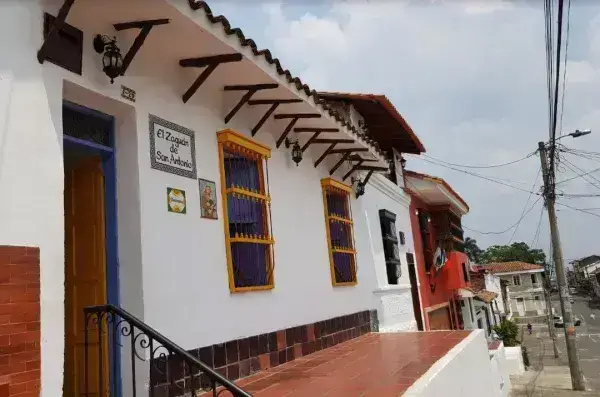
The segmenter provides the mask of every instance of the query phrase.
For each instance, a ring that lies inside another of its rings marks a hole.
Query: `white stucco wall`
[[[374,308],[382,310],[384,323],[414,329],[405,256],[400,289],[381,292],[381,238],[376,208],[385,206],[398,214],[397,229],[406,232],[406,251],[413,248],[406,205],[370,187],[361,199],[352,201],[358,269],[357,286],[332,288],[330,275],[320,179],[328,176],[334,159],[325,160],[317,169],[312,164],[324,148],[313,148],[305,153],[305,160],[296,167],[286,149],[275,150],[275,139],[285,127],[281,122],[267,122],[255,139],[273,149],[269,173],[275,255],[275,288],[271,291],[231,294],[228,289],[217,151],[216,131],[229,127],[246,134],[258,119],[257,112],[244,107],[226,127],[222,119],[240,96],[224,97],[222,90],[224,74],[216,73],[186,106],[180,98],[199,72],[184,74],[174,59],[157,58],[160,49],[173,50],[157,43],[158,27],[151,34],[126,75],[112,85],[99,69],[101,60],[90,44],[94,34],[114,31],[98,13],[81,11],[76,3],[67,21],[84,31],[83,76],[75,75],[49,62],[39,65],[35,55],[41,44],[43,9],[55,15],[62,2],[12,1],[0,3],[0,46],[9,56],[0,58],[0,191],[13,193],[0,195],[0,244],[40,246],[41,258],[42,397],[59,396],[62,390],[64,341],[64,223],[62,145],[62,100],[66,99],[116,116],[116,152],[121,306],[187,349]],[[198,177],[216,181],[220,220],[200,219],[198,181],[150,169],[148,118],[151,113],[195,131]],[[166,211],[166,187],[184,189],[187,197],[187,216]],[[120,83],[138,92],[135,105],[120,98]],[[163,17],[182,18],[175,10],[152,8]],[[120,35],[122,48],[127,49],[134,37]],[[108,7],[95,5],[118,16],[117,2]],[[176,30],[177,20],[164,29]],[[333,177],[344,175],[344,166]],[[236,70],[235,79],[246,75]]]
[[[404,396],[411,397],[460,397],[501,396],[499,385],[493,372],[486,341],[482,330],[475,330],[439,360],[417,381],[405,392]]]
[[[522,351],[520,346],[513,347],[505,347],[505,353],[507,366],[507,370],[510,375],[520,375],[524,373],[525,369],[523,361]]]
[[[357,237],[369,239],[372,253],[372,265],[375,271],[376,281],[372,292],[375,305],[377,309],[381,332],[391,332],[417,330],[417,325],[414,315],[406,253],[414,253],[414,246],[409,214],[410,197],[403,192],[399,187],[381,175],[373,175],[366,188],[365,194],[358,202],[367,223],[366,229],[356,229]],[[396,285],[388,283],[379,214],[380,209],[388,210],[396,215],[396,233],[403,232],[405,236],[405,244],[398,243],[401,265],[401,275]]]
[[[510,376],[506,359],[506,350],[502,342],[496,350],[490,351],[490,362],[493,380],[493,385],[496,385],[497,396],[502,397],[508,396],[511,387]]]

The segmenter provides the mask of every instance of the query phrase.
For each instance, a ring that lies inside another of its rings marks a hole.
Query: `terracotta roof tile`
[[[190,7],[193,11],[202,10],[208,19],[213,24],[221,24],[226,35],[236,35],[240,43],[244,47],[249,46],[256,57],[262,56],[270,64],[274,66],[278,74],[284,76],[290,84],[293,84],[297,90],[302,92],[309,97],[313,97],[317,107],[320,107],[343,126],[350,130],[357,140],[364,142],[377,152],[381,157],[386,158],[386,154],[380,149],[378,143],[358,130],[357,128],[347,121],[320,98],[316,90],[312,89],[299,78],[293,76],[289,70],[283,68],[278,58],[274,58],[269,49],[259,49],[254,40],[246,37],[240,28],[232,28],[230,23],[226,17],[222,15],[214,15],[205,0],[187,0]]]
[[[516,272],[536,270],[544,270],[544,266],[517,261],[511,261],[509,262],[489,263],[481,266],[484,270],[493,273],[503,273]]]
[[[499,296],[498,295],[497,293],[485,290],[481,290],[483,291],[480,291],[475,294],[475,298],[489,304],[490,303]]]

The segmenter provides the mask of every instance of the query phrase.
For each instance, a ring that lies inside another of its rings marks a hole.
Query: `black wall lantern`
[[[116,43],[116,38],[111,38],[107,36],[97,34],[93,41],[93,45],[96,52],[103,55],[102,64],[103,62],[103,71],[110,79],[112,85],[114,83],[114,79],[120,75],[123,69],[123,58],[119,48]]]
[[[406,162],[407,162],[405,158],[403,157],[401,157],[400,162],[402,168],[404,171],[405,165],[406,167]]]
[[[354,184],[354,189],[356,197],[357,198],[365,194],[365,182],[362,181],[358,178],[351,177],[351,182],[353,186]]]
[[[297,167],[302,160],[303,158],[303,153],[298,140],[294,140],[293,147],[291,142],[287,137],[285,143],[285,144],[288,149],[291,145],[292,147],[292,160],[296,163]]]

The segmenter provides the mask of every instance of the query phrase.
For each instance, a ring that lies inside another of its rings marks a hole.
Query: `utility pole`
[[[580,367],[579,358],[576,342],[576,335],[571,306],[568,286],[566,282],[566,277],[564,267],[563,258],[555,210],[555,199],[554,182],[551,178],[550,171],[554,176],[554,170],[549,170],[546,147],[544,142],[539,142],[538,146],[541,162],[544,185],[544,189],[543,193],[546,203],[549,219],[553,253],[561,307],[568,359],[569,364],[573,390],[585,391],[585,381]],[[556,144],[552,140],[551,145]]]

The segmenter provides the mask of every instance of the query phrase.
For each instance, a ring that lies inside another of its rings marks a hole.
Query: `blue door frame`
[[[115,140],[114,136],[115,128],[115,121],[114,117],[74,103],[63,101],[63,106],[84,115],[88,115],[110,121],[111,127],[109,134],[109,146],[104,145],[73,137],[63,134],[63,148],[72,147],[87,152],[91,155],[99,155],[102,160],[102,168],[104,177],[105,195],[105,214],[106,268],[107,303],[119,307],[120,299],[118,248],[116,176],[116,163],[114,153]],[[111,396],[121,396],[122,389],[121,380],[121,352],[118,346],[109,346],[109,359],[113,370],[110,375]],[[120,345],[120,333],[118,332],[108,341]]]

